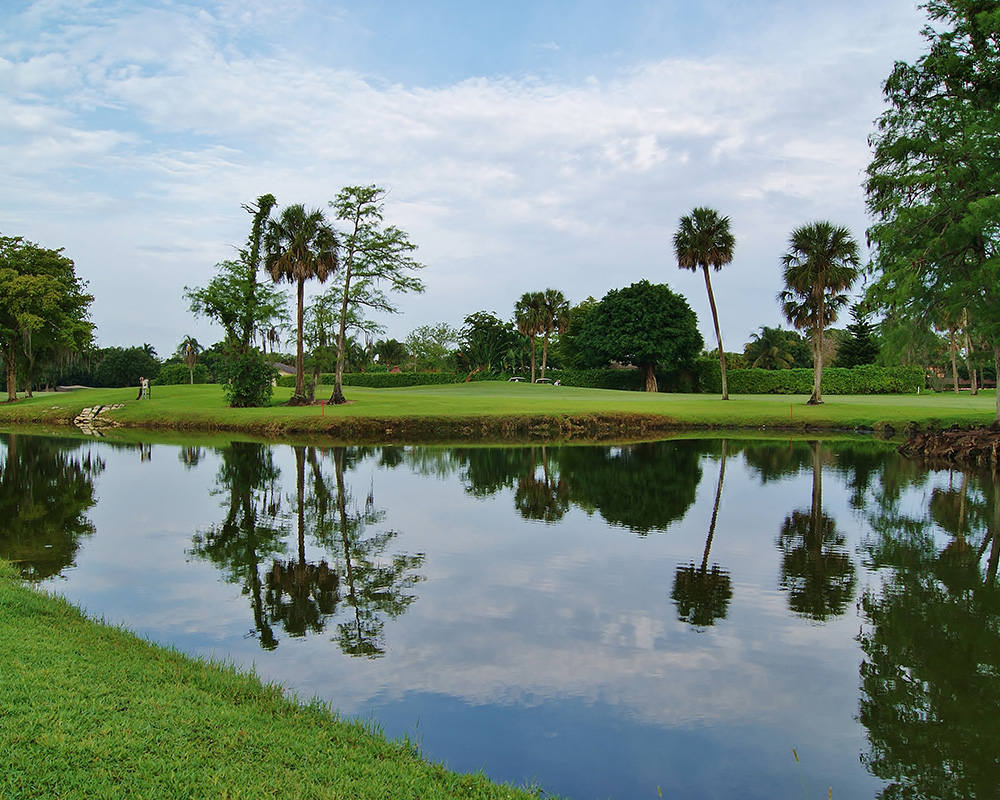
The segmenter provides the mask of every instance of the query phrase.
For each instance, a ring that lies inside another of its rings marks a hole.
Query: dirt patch
[[[946,464],[954,464],[981,467],[985,466],[994,467],[1000,466],[1000,431],[984,428],[967,430],[950,430],[920,433],[911,437],[898,448],[899,452],[905,456],[921,459],[928,462]]]

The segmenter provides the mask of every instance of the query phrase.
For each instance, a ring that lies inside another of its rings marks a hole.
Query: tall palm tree
[[[525,292],[515,305],[515,325],[520,333],[529,338],[531,350],[531,382],[535,383],[536,357],[536,337],[544,331],[543,316],[543,292]]]
[[[673,242],[679,268],[695,271],[700,267],[703,271],[715,329],[719,351],[723,400],[728,400],[726,365],[720,325],[709,273],[709,266],[718,271],[733,260],[735,238],[730,230],[730,218],[721,216],[716,210],[705,207],[696,207],[691,214],[681,217]]]
[[[543,343],[543,354],[541,370],[541,378],[545,378],[548,350],[550,335],[555,332],[559,333],[563,332],[569,320],[569,304],[562,292],[548,287],[541,295],[540,320],[542,325]]]
[[[787,253],[782,258],[786,289],[777,295],[786,319],[797,329],[810,331],[812,343],[814,366],[814,388],[808,404],[822,404],[821,387],[823,336],[825,326],[835,321],[838,311],[848,303],[847,292],[858,277],[860,266],[859,246],[847,228],[822,221],[799,227],[792,232]]]
[[[294,204],[284,209],[278,218],[270,220],[265,236],[265,268],[276,283],[283,279],[297,284],[297,325],[296,386],[290,404],[302,404],[307,402],[304,387],[303,331],[304,325],[304,281],[315,278],[322,283],[338,268],[338,241],[335,233],[320,209],[308,210],[301,204]]]

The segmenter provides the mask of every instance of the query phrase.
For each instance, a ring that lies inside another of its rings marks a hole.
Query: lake
[[[460,772],[482,770],[492,778],[572,798],[828,798],[987,798],[1000,786],[1000,594],[996,587],[1000,521],[997,482],[988,475],[922,468],[875,439],[679,439],[608,446],[431,447],[327,447],[241,442],[175,446],[0,434],[0,557],[15,561],[25,578],[153,641],[253,670],[303,699],[321,697],[345,715],[371,720],[392,737],[409,736],[427,757]]]

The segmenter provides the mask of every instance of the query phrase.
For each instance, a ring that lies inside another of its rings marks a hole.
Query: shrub
[[[924,373],[922,367],[878,367],[871,364],[852,368],[824,368],[822,375],[822,392],[830,395],[849,394],[855,395],[916,393],[924,384]],[[743,370],[727,370],[728,385],[731,393],[740,394],[811,394],[813,383],[813,369],[770,370],[747,369]],[[700,361],[697,365],[700,391],[708,393],[721,393],[721,381],[718,363]]]
[[[273,395],[273,382],[278,372],[257,350],[227,359],[223,367],[224,375],[223,391],[226,399],[231,407],[260,407],[269,405]]]

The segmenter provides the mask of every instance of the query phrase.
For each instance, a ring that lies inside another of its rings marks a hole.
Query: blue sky
[[[247,235],[250,218],[240,206],[269,191],[283,205],[298,202],[323,209],[344,185],[374,183],[389,189],[385,219],[407,231],[419,250],[427,292],[399,298],[400,315],[379,319],[400,340],[417,325],[445,322],[458,327],[466,314],[485,309],[507,319],[522,292],[557,287],[574,303],[642,279],[666,283],[689,299],[710,347],[714,336],[702,277],[677,269],[670,241],[679,217],[699,205],[711,205],[730,217],[737,242],[735,261],[713,277],[727,350],[738,350],[761,325],[779,325],[780,261],[792,228],[821,218],[850,226],[862,244],[867,220],[861,187],[874,120],[882,110],[881,85],[896,60],[912,60],[922,52],[923,12],[906,0],[575,2],[375,2],[346,6],[325,0],[182,2],[163,0],[6,0],[0,13],[0,232],[64,249],[96,298],[92,311],[101,346],[151,343],[165,356],[189,333],[207,345],[222,337],[218,328],[189,314],[183,287],[204,286]]]

